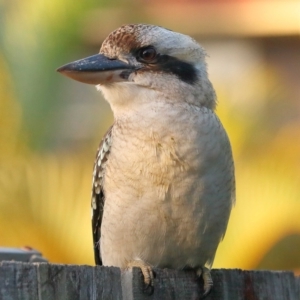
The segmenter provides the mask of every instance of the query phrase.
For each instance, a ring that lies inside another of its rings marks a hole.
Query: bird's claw
[[[204,290],[203,297],[206,297],[210,292],[213,286],[213,282],[210,271],[208,268],[204,267],[200,267],[196,272],[198,277],[200,278],[201,277],[203,278],[204,286],[203,285]]]
[[[151,295],[153,292],[153,288],[154,276],[153,271],[150,265],[147,264],[141,260],[135,260],[128,263],[127,266],[129,268],[137,267],[140,268],[144,278],[144,283],[145,285],[143,291],[148,294]]]

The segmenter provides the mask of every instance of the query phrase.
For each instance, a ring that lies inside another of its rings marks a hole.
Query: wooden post
[[[7,300],[90,300],[96,300],[100,299],[107,300],[127,300],[131,299],[136,300],[146,299],[153,300],[167,300],[171,299],[182,300],[200,299],[202,292],[202,282],[198,281],[192,271],[178,271],[166,269],[155,269],[154,291],[152,295],[143,292],[143,284],[141,272],[137,269],[122,271],[118,268],[112,267],[100,267],[39,263],[0,262],[0,300]],[[213,291],[204,299],[211,300],[238,300],[242,299],[249,300],[300,300],[300,277],[296,277],[292,272],[278,271],[244,271],[237,269],[213,269],[212,274],[214,284]]]

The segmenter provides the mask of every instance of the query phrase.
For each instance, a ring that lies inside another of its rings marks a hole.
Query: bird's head
[[[103,93],[115,113],[125,107],[135,107],[144,103],[165,101],[172,103],[186,102],[198,106],[205,106],[212,109],[216,106],[215,93],[207,75],[204,49],[191,37],[158,26],[142,24],[132,24],[123,26],[112,32],[104,41],[99,54],[64,65],[57,70],[62,74],[81,82],[96,85]]]

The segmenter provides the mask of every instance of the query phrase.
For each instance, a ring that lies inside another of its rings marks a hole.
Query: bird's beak
[[[128,81],[128,76],[136,69],[133,66],[122,61],[115,59],[110,59],[105,56],[101,54],[97,54],[83,59],[72,62],[61,67],[56,70],[64,75],[73,79],[84,83],[93,84],[104,84],[108,83],[124,81]]]

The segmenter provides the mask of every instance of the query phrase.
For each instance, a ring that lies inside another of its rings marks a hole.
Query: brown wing
[[[111,145],[111,136],[112,128],[111,126],[105,135],[102,140],[97,151],[97,154],[94,166],[93,176],[92,193],[91,208],[92,206],[92,229],[93,233],[94,255],[96,265],[102,265],[102,262],[100,249],[101,227],[103,212],[105,197],[103,187],[103,181],[105,173],[105,168],[110,151]]]

